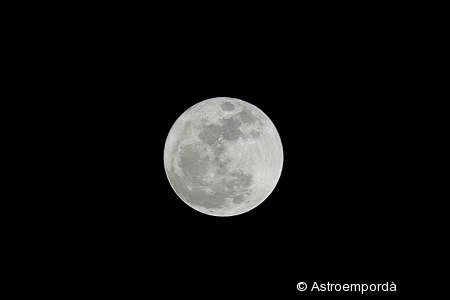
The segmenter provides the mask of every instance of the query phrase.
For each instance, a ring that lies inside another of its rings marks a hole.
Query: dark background
[[[149,66],[150,76],[135,77],[138,73],[131,76],[123,91],[121,86],[113,99],[105,99],[105,115],[113,107],[108,119],[115,125],[104,124],[96,139],[111,133],[113,156],[106,155],[113,180],[104,187],[110,197],[102,198],[98,213],[105,215],[110,224],[100,227],[119,246],[119,262],[126,264],[125,269],[152,277],[152,282],[159,288],[190,294],[225,294],[267,292],[296,294],[295,286],[298,281],[354,283],[365,282],[374,283],[395,282],[402,285],[398,273],[403,254],[404,225],[401,220],[405,212],[404,175],[407,156],[401,142],[409,134],[403,118],[408,114],[408,104],[402,96],[402,80],[396,76],[396,65],[393,58],[375,49],[353,51],[351,41],[340,40],[343,50],[319,51],[300,47],[299,52],[263,51],[258,46],[246,51],[232,49],[233,45],[217,43],[204,53],[178,51],[155,71]],[[217,96],[235,97],[256,105],[269,116],[279,131],[284,149],[284,166],[278,186],[264,203],[246,214],[228,218],[205,216],[188,207],[174,193],[165,175],[162,158],[164,143],[171,126],[182,112],[197,102]]]
[[[71,137],[54,152],[69,150],[71,154],[66,157],[74,171],[72,180],[64,180],[64,195],[72,200],[60,204],[61,231],[58,255],[69,256],[60,270],[74,269],[75,286],[94,287],[100,294],[105,291],[131,293],[197,296],[236,296],[275,295],[280,298],[301,296],[295,285],[300,281],[326,283],[396,283],[398,292],[390,295],[401,295],[407,283],[401,273],[405,271],[407,243],[412,233],[403,221],[413,203],[405,197],[405,191],[412,188],[407,177],[412,168],[407,143],[414,131],[411,119],[417,106],[410,77],[415,67],[409,55],[409,35],[403,23],[386,26],[378,18],[366,23],[363,15],[358,20],[323,23],[320,19],[291,16],[248,21],[245,14],[239,18],[203,17],[173,22],[128,16],[123,19],[112,16],[91,26],[66,28],[54,55],[62,58],[55,68],[55,76],[70,69],[70,77],[61,76],[57,81],[60,92],[68,100],[60,104],[58,118],[71,124],[61,135]],[[163,162],[164,143],[171,126],[184,111],[196,103],[212,97],[235,97],[255,105],[269,116],[280,134],[284,152],[284,165],[279,183],[267,200],[250,212],[234,217],[211,217],[195,211],[178,198],[166,178]]]

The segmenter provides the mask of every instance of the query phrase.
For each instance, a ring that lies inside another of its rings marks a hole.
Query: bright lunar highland
[[[164,149],[164,166],[169,182],[176,193],[186,204],[200,212],[215,216],[231,216],[245,213],[262,203],[272,192],[280,178],[283,162],[283,150],[279,134],[270,119],[259,109],[253,105],[239,99],[222,97],[205,100],[194,105],[184,112],[176,121],[169,132]]]

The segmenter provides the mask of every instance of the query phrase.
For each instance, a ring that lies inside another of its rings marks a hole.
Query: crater
[[[219,142],[214,148],[214,153],[215,159],[219,159],[218,158],[225,150],[225,148],[222,142]]]
[[[224,207],[225,201],[222,195],[217,193],[218,192],[214,191],[210,193],[205,192],[205,189],[200,187],[194,187],[193,189],[186,198],[186,201],[191,204],[196,205],[209,209],[217,208],[221,208]]]
[[[252,179],[252,175],[246,174],[241,172],[241,171],[239,172],[233,172],[230,174],[234,175],[232,180],[231,181],[231,182],[235,187],[236,190],[247,188],[251,185]]]
[[[262,135],[261,134],[260,132],[255,130],[256,129],[252,129],[250,133],[250,136],[253,138],[258,138]]]
[[[238,195],[236,196],[235,196],[232,202],[235,204],[239,204],[243,202],[244,200],[244,199],[243,195]]]
[[[227,111],[231,111],[235,109],[233,108],[235,108],[233,104],[229,102],[225,102],[221,104],[221,106],[222,110]]]

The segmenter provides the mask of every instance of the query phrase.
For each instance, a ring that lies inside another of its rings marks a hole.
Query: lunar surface
[[[209,99],[198,103],[187,110],[176,121],[169,132],[164,149],[164,165],[169,182],[176,193],[186,204],[200,212],[215,216],[231,216],[244,213],[254,208],[264,201],[272,192],[280,178],[283,161],[283,150],[279,134],[270,119],[259,109],[253,105],[238,99],[221,97]]]

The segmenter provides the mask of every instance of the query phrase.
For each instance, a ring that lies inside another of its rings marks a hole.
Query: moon
[[[188,205],[198,211],[211,216],[232,216],[242,214],[251,210],[263,202],[273,191],[280,177],[283,163],[283,151],[280,137],[277,130],[271,120],[262,111],[252,104],[235,98],[219,97],[205,100],[196,104],[185,111],[175,122],[168,134],[164,149],[164,165],[167,177],[175,193]]]

